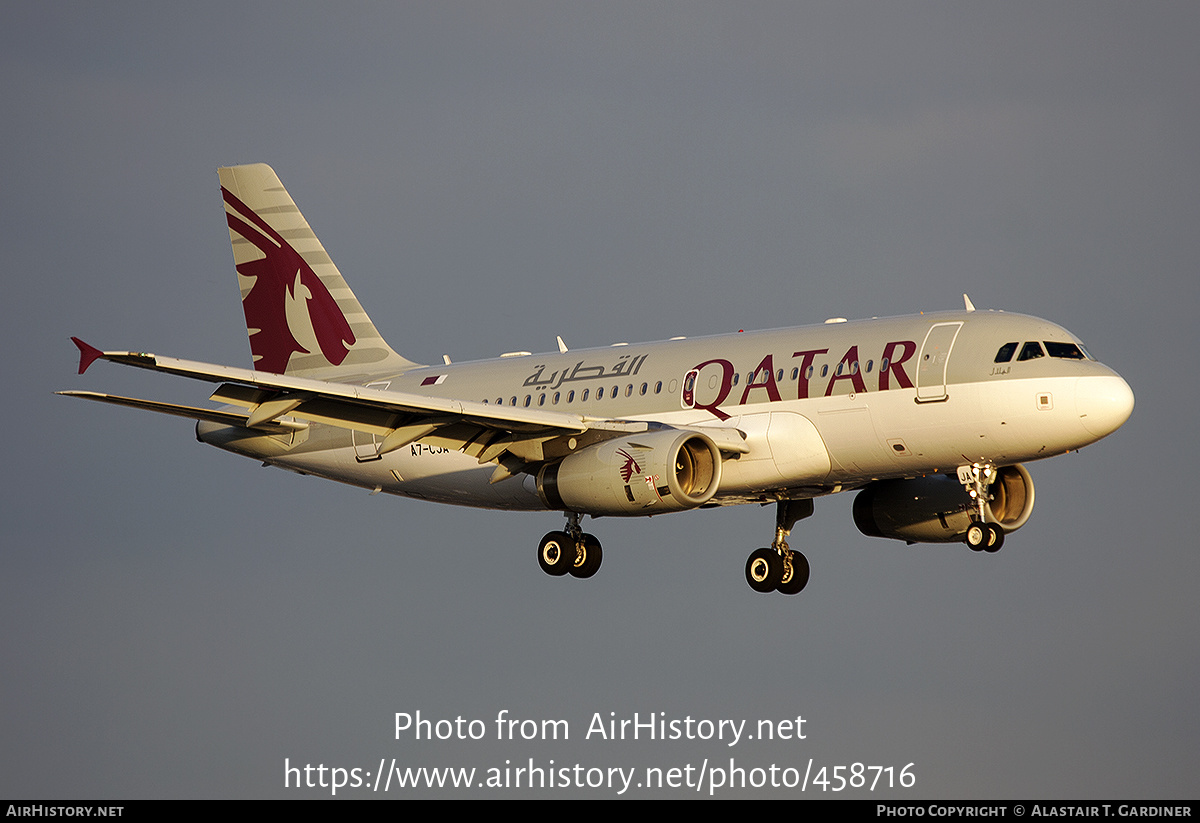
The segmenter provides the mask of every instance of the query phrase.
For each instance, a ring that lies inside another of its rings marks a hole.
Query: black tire
[[[980,521],[972,521],[964,535],[964,541],[972,551],[982,551],[985,547],[989,540],[989,534],[990,530],[987,524]]]
[[[993,553],[998,552],[1003,545],[1005,535],[1002,527],[996,524],[987,524],[988,532],[988,538],[985,546],[983,547],[986,552]]]
[[[592,534],[583,534],[582,539],[582,551],[576,561],[569,569],[571,575],[580,579],[586,579],[594,576],[601,566],[603,556],[600,542]]]
[[[769,548],[762,548],[751,553],[747,561],[745,571],[747,582],[753,590],[762,593],[774,591],[778,587],[783,575],[783,562],[778,552]]]
[[[546,534],[541,540],[538,550],[538,563],[544,573],[553,576],[561,576],[569,572],[575,560],[576,554],[574,547],[574,543],[565,532],[555,531]]]
[[[787,595],[795,595],[802,591],[807,584],[810,574],[810,568],[807,558],[803,553],[796,551],[791,551],[791,573],[789,574],[785,564],[784,573],[777,588],[780,593]]]

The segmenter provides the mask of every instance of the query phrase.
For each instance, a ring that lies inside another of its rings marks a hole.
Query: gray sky
[[[382,757],[407,766],[583,765],[783,767],[914,764],[915,788],[849,797],[1194,797],[1200,736],[1196,537],[1194,533],[1197,386],[1187,352],[1197,344],[1200,10],[1194,3],[684,3],[134,4],[7,2],[0,32],[0,143],[7,159],[0,213],[6,247],[1,331],[8,356],[0,616],[0,797],[318,797],[328,792],[284,790],[284,761],[376,770]],[[773,509],[747,507],[586,524],[605,543],[605,566],[592,581],[550,580],[537,570],[535,544],[560,516],[480,512],[396,499],[268,469],[197,443],[188,422],[52,396],[55,389],[92,389],[199,404],[204,386],[100,363],[79,379],[71,334],[96,344],[242,366],[250,359],[214,169],[243,161],[272,163],[382,332],[404,356],[423,362],[552,349],[558,333],[573,347],[960,307],[964,290],[978,306],[1041,315],[1069,327],[1133,386],[1138,406],[1122,431],[1082,452],[1029,466],[1038,488],[1035,516],[996,556],[862,537],[851,523],[849,494],[821,501],[792,538],[813,564],[810,588],[797,598],[754,596],[742,578],[746,553],[772,539]],[[744,720],[806,718],[804,741],[585,741],[593,713]],[[479,719],[490,724],[483,742],[395,740],[394,712]],[[569,742],[495,741],[493,718],[505,708],[511,717],[568,720]],[[534,797],[615,795],[600,789],[536,791]]]

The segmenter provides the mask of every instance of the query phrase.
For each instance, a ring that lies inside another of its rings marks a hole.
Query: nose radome
[[[1110,434],[1122,426],[1131,415],[1134,404],[1134,395],[1128,384],[1117,374],[1102,376],[1089,376],[1079,378],[1076,389],[1076,404],[1081,423],[1090,432],[1099,438]]]

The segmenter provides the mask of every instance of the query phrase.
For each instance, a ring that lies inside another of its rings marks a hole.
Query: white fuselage
[[[364,375],[359,386],[513,407],[571,412],[589,418],[651,421],[655,425],[698,430],[737,430],[746,448],[723,459],[719,489],[711,503],[722,504],[817,496],[887,478],[916,477],[976,462],[1007,465],[1049,457],[1085,446],[1116,430],[1131,413],[1133,397],[1128,385],[1110,368],[1085,357],[1077,339],[1060,326],[1027,315],[976,311],[939,313],[534,355],[416,368],[400,374]],[[465,454],[461,439],[436,433],[380,456],[378,435],[317,424],[277,436],[202,421],[197,428],[201,440],[284,468],[396,494],[454,504],[507,509],[546,509],[529,474],[490,484],[494,467]],[[1042,353],[1021,361],[1017,353],[1033,342]],[[1005,344],[1016,344],[1008,360],[996,362]]]

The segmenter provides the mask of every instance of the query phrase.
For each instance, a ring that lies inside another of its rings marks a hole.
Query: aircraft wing
[[[158,356],[146,352],[102,351],[72,337],[80,352],[80,375],[98,359],[220,384],[209,399],[249,409],[246,415],[87,392],[62,392],[71,396],[267,431],[297,426],[285,417],[375,434],[380,456],[423,438],[431,438],[478,458],[480,464],[497,462],[493,483],[548,460],[564,456],[574,449],[624,433],[646,431],[653,425],[644,421],[621,420],[537,409],[519,408],[364,387]],[[740,432],[705,428],[701,430],[724,452],[748,451]]]

